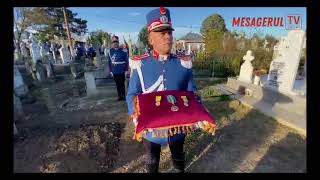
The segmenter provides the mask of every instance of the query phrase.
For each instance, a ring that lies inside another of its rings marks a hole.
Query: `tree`
[[[103,44],[104,40],[105,40],[107,44],[111,44],[111,35],[106,32],[105,32],[102,30],[96,30],[98,31],[90,32],[89,35],[88,42],[98,46],[101,46]]]
[[[278,44],[278,40],[274,37],[271,35],[267,34],[265,37],[265,40],[269,41],[268,42],[267,48],[268,47],[269,48],[273,48],[276,44],[277,42]]]
[[[17,38],[20,42],[21,35],[26,29],[31,27],[33,29],[39,31],[39,33],[37,37],[43,40],[52,40],[55,35],[59,37],[66,38],[67,34],[65,28],[65,23],[62,8],[54,7],[40,7],[28,8],[23,7],[14,9],[15,13],[14,12],[15,18],[14,24],[17,32]],[[70,32],[79,35],[84,35],[87,31],[87,21],[80,18],[76,18],[77,14],[66,8],[65,10],[69,24]]]
[[[140,30],[138,37],[138,39],[141,43],[142,41],[142,43],[145,47],[149,46],[148,39],[148,34],[147,29],[148,28],[144,27]]]
[[[65,29],[65,22],[63,13],[62,8],[52,7],[35,7],[37,8],[32,8],[32,11],[30,15],[30,18],[33,23],[38,31],[44,34],[48,35],[48,39],[53,39],[54,35],[60,37],[65,38],[67,37],[67,33]],[[80,18],[76,18],[77,14],[78,13],[73,13],[72,11],[67,8],[65,8],[65,10],[67,18],[69,25],[70,32],[80,36],[81,35],[85,34],[87,31],[87,21]],[[40,17],[37,15],[41,14],[42,16]]]
[[[202,35],[203,35],[207,34],[205,33],[211,30],[218,30],[222,32],[226,32],[227,31],[226,27],[225,22],[222,16],[218,14],[214,14],[212,15],[207,17],[202,23],[202,25],[200,31]]]
[[[20,46],[21,38],[22,34],[29,28],[34,25],[33,20],[31,14],[33,14],[33,16],[37,16],[38,17],[34,19],[42,19],[40,18],[44,16],[44,14],[39,14],[42,12],[36,13],[32,13],[33,9],[34,8],[22,7],[15,7],[14,10],[14,34],[15,42],[14,40],[15,46],[18,52],[18,56],[20,56],[21,52]]]
[[[220,51],[223,47],[222,46],[223,32],[217,29],[211,29],[213,30],[206,31],[205,35],[204,33],[205,48],[205,52],[209,58],[210,57],[217,56]]]

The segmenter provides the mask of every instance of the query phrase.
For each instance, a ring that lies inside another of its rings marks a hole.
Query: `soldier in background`
[[[125,77],[127,73],[128,75],[128,67],[129,65],[128,54],[124,49],[119,47],[119,40],[118,36],[113,36],[112,39],[112,47],[108,52],[107,58],[111,77],[113,77],[117,87],[118,98],[118,102],[119,101],[125,100]]]

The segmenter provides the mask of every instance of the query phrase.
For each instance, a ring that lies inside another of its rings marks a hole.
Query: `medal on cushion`
[[[188,106],[188,100],[186,96],[181,96],[181,98],[183,101],[185,106]]]
[[[156,106],[160,106],[161,96],[156,96],[156,100],[155,98],[156,103],[155,104]]]
[[[175,97],[172,95],[168,95],[167,97],[167,101],[173,105],[171,108],[171,111],[177,111],[180,109],[175,105],[176,101]]]

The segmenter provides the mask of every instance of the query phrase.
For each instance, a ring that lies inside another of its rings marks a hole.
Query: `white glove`
[[[113,77],[113,73],[111,72],[110,71],[110,76]]]

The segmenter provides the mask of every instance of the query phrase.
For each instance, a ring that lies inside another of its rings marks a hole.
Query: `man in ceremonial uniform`
[[[148,13],[146,17],[147,21],[148,41],[152,51],[141,56],[135,56],[130,59],[130,67],[132,70],[132,75],[130,78],[127,97],[126,96],[128,107],[128,114],[132,116],[133,112],[133,97],[143,93],[148,93],[157,91],[178,90],[195,91],[196,89],[192,76],[192,62],[190,58],[186,56],[180,56],[180,57],[170,54],[172,46],[173,38],[172,33],[173,29],[171,23],[170,13],[168,9],[162,7],[153,10]],[[172,156],[172,161],[176,172],[184,173],[185,161],[183,147],[185,136],[184,134],[178,134],[167,137],[152,137],[151,132],[143,137],[144,150],[145,149],[147,172],[158,172],[159,162],[160,158],[161,146],[169,145]],[[133,122],[137,125],[137,121],[133,118]]]
[[[113,77],[115,82],[116,82],[118,97],[118,101],[125,100],[125,75],[128,74],[128,65],[129,65],[127,52],[126,52],[121,48],[119,48],[119,40],[118,36],[113,36],[112,39],[112,47],[109,51],[107,55],[107,56],[110,72],[111,77]]]

